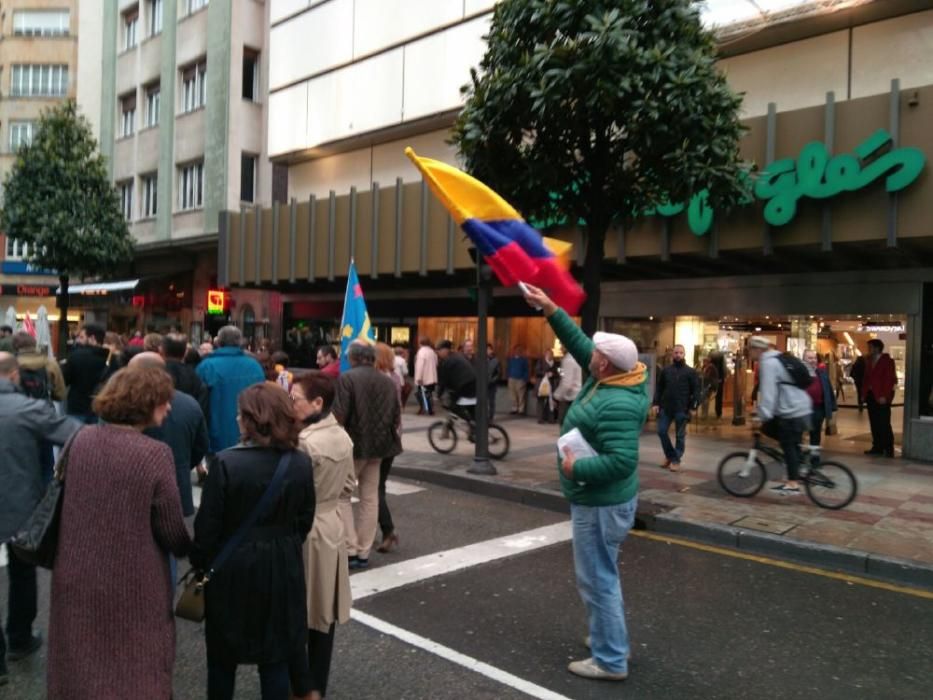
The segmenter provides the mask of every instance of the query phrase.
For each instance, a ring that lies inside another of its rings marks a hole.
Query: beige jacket
[[[304,556],[307,592],[308,628],[326,633],[334,622],[345,623],[350,620],[351,593],[344,527],[337,510],[339,498],[343,492],[348,501],[355,484],[353,453],[353,442],[331,413],[319,422],[306,427],[299,435],[299,449],[309,455],[313,464],[316,504],[313,527],[304,544]]]
[[[435,385],[438,381],[437,366],[438,362],[436,353],[430,346],[421,346],[416,355],[415,368],[415,380],[417,384],[427,386]]]
[[[56,360],[38,352],[33,351],[29,352],[20,352],[17,356],[17,360],[21,368],[33,370],[37,370],[42,368],[46,369],[51,392],[51,397],[53,401],[62,401],[65,399],[66,389],[62,372]]]

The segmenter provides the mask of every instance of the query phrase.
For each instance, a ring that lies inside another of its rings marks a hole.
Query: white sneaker
[[[585,678],[598,680],[619,681],[627,679],[629,673],[615,673],[604,670],[597,664],[593,658],[588,658],[584,660],[571,662],[568,666],[568,670],[574,674]]]

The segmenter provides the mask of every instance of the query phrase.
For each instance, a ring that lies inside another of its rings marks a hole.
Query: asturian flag
[[[474,244],[503,285],[514,286],[521,282],[533,284],[544,289],[556,304],[572,315],[576,314],[585,300],[585,294],[569,272],[569,255],[571,244],[544,236],[526,222],[516,210],[498,194],[480,181],[452,166],[442,162],[417,156],[411,148],[406,148],[405,153],[423,175],[427,184]]]
[[[375,334],[370,321],[358,276],[355,264],[351,259],[348,275],[348,279],[341,325],[341,371],[347,371],[350,367],[348,356],[348,349],[351,343],[356,340],[363,340],[370,343],[375,343]]]

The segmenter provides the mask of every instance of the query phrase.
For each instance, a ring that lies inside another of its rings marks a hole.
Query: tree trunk
[[[609,217],[595,216],[587,221],[587,236],[586,251],[583,268],[583,287],[587,297],[581,312],[583,332],[590,337],[596,331],[599,317],[601,276],[604,256],[605,237],[609,222]]]
[[[65,359],[67,355],[68,327],[68,317],[69,296],[68,292],[69,284],[69,275],[60,275],[59,279],[60,283],[60,294],[58,300],[59,313],[58,332],[58,360],[61,361]]]

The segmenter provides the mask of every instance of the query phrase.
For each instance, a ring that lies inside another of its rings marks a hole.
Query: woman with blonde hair
[[[334,380],[318,370],[302,374],[291,387],[291,396],[296,413],[304,427],[299,436],[299,448],[311,458],[315,487],[316,503],[314,524],[304,546],[304,555],[308,609],[308,660],[311,679],[304,685],[311,689],[310,700],[319,700],[325,697],[334,641],[335,624],[349,622],[351,601],[347,547],[345,530],[339,508],[350,508],[350,498],[355,486],[353,443],[331,412],[335,391]]]
[[[386,499],[386,483],[395,457],[384,457],[380,463],[380,477],[378,490],[379,502],[378,520],[382,536],[382,540],[376,551],[386,554],[399,546],[399,537],[395,530],[394,523]],[[395,352],[389,345],[380,342],[375,345],[376,357],[375,367],[392,380],[396,388],[400,408],[402,405],[403,381],[399,373],[395,371]]]
[[[114,374],[94,400],[93,408],[102,423],[82,429],[65,449],[60,461],[66,487],[62,505],[56,561],[52,574],[48,664],[48,697],[69,699],[131,697],[169,698],[172,694],[172,670],[175,654],[175,628],[172,610],[173,594],[169,568],[169,552],[179,558],[187,555],[191,542],[185,527],[171,448],[143,434],[144,429],[161,425],[168,413],[174,389],[170,375],[160,368],[125,368]]]

